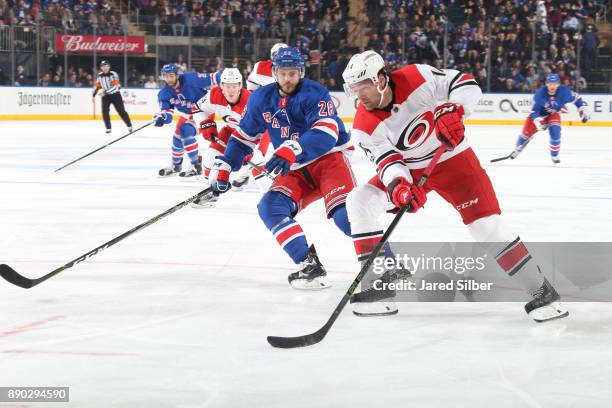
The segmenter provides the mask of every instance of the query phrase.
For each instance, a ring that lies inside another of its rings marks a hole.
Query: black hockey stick
[[[208,187],[195,195],[185,200],[162,213],[137,226],[115,238],[103,244],[81,256],[73,260],[49,273],[39,278],[35,279],[27,278],[21,275],[8,265],[4,264],[0,264],[0,275],[9,282],[17,286],[27,289],[31,288],[47,280],[63,271],[72,267],[82,262],[119,242],[136,232],[148,226],[149,226],[184,207],[198,198],[212,191],[212,187]]]
[[[401,207],[382,237],[378,244],[362,266],[360,272],[356,277],[324,326],[315,332],[307,335],[292,337],[286,337],[268,336],[267,340],[270,345],[277,348],[293,348],[309,346],[322,341],[350,299],[355,290],[365,275],[394,230],[404,214],[410,209],[411,205]],[[428,166],[421,176],[418,181],[418,185],[423,185],[437,164],[446,147],[443,144],[436,152]]]
[[[154,123],[155,122],[151,121],[136,129],[98,148],[60,167],[53,172],[57,172],[83,159],[121,140]]]
[[[490,164],[491,163],[497,162],[509,159],[511,159],[512,154],[513,153],[509,154],[509,155],[493,159],[490,160]]]

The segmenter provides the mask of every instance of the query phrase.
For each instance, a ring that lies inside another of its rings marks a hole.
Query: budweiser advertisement
[[[122,37],[124,36],[106,36],[80,35],[72,35],[56,34],[55,43],[57,52],[84,53],[93,53],[94,49],[98,53],[122,53],[126,52],[130,54],[141,54],[145,53],[145,46],[144,37],[132,36]]]

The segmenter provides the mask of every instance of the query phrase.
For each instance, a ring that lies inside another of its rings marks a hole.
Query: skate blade
[[[566,317],[569,315],[569,311],[562,306],[559,302],[553,302],[549,304],[533,310],[528,315],[535,321],[539,323],[549,321]]]
[[[398,314],[398,310],[397,306],[395,302],[382,302],[364,303],[360,302],[358,303],[352,303],[352,310],[354,315],[362,317],[385,316],[395,315]]]
[[[322,277],[318,277],[311,280],[303,279],[295,279],[290,282],[291,287],[298,290],[321,290],[326,289],[331,287],[331,285],[327,279]]]
[[[212,202],[208,201],[210,202],[201,203],[197,203],[193,202],[191,205],[192,208],[198,209],[202,209],[213,208],[216,206],[216,202]]]

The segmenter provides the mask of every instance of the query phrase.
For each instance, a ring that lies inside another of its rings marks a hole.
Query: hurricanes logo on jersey
[[[433,112],[425,112],[414,119],[405,127],[397,141],[396,146],[400,151],[405,151],[417,148],[423,144],[431,134],[434,128],[433,116]]]

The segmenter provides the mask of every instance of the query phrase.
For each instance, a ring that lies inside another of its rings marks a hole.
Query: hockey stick
[[[307,335],[292,337],[286,337],[268,336],[267,340],[270,345],[277,348],[293,348],[309,346],[322,341],[350,299],[355,290],[365,275],[394,230],[402,217],[411,207],[411,205],[401,207],[375,248],[363,265],[359,273],[356,277],[324,326],[315,332]],[[423,185],[437,164],[446,147],[443,144],[436,152],[428,166],[419,179],[417,185]]]
[[[509,155],[493,159],[490,160],[490,163],[498,162],[501,161],[506,160],[511,158],[512,154],[509,154]]]
[[[154,123],[155,122],[151,121],[136,129],[98,148],[62,166],[53,171],[57,172],[83,159],[121,140]]]
[[[185,200],[162,213],[137,226],[90,251],[47,274],[39,278],[35,279],[27,278],[21,275],[8,265],[4,264],[0,264],[0,275],[9,282],[17,286],[27,289],[31,288],[47,280],[63,271],[72,267],[86,260],[119,242],[136,232],[144,228],[149,226],[186,206],[200,197],[210,192],[212,188],[208,187],[195,195]]]

